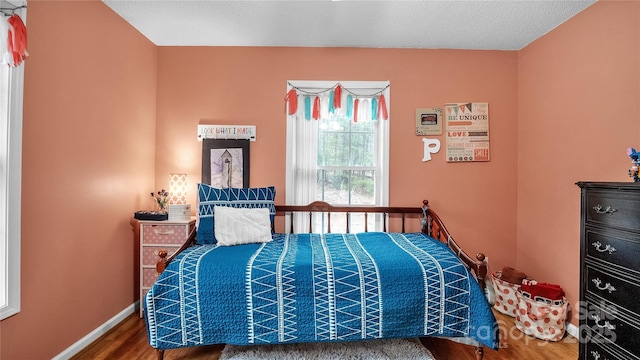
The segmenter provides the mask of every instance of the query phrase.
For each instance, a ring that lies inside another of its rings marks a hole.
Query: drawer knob
[[[606,206],[608,207],[604,208],[599,204],[593,207],[593,209],[599,214],[612,214],[618,210],[610,206]]]
[[[612,246],[608,244],[603,248],[602,249],[602,244],[598,241],[596,241],[592,243],[592,244],[598,252],[609,252],[609,254],[611,254],[616,251],[615,247]]]
[[[595,325],[599,327],[600,328],[605,328],[609,330],[615,330],[615,325],[613,325],[608,321],[605,320],[603,324],[601,326],[600,322],[601,320],[599,315],[591,315],[591,318],[595,321]]]
[[[592,280],[592,281],[596,286],[599,290],[608,290],[609,293],[613,293],[611,292],[616,291],[616,288],[609,283],[608,282],[602,287],[600,286],[602,283],[601,279],[597,278],[593,279]]]

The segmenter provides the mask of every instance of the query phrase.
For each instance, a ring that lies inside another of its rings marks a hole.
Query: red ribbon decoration
[[[334,108],[337,109],[341,107],[342,88],[339,84],[335,89],[334,92]]]
[[[378,110],[379,118],[381,118],[384,120],[388,120],[388,113],[385,99],[384,95],[380,95],[378,102]]]
[[[26,28],[22,20],[17,14],[14,14],[7,20],[10,26],[8,36],[7,51],[11,54],[13,62],[12,66],[19,66],[28,55],[27,48],[27,33]]]
[[[291,89],[287,94],[285,97],[285,112],[286,110],[287,101],[289,105],[288,111],[288,115],[292,115],[296,113],[297,111],[297,93],[295,89]]]
[[[313,111],[312,115],[313,119],[318,120],[320,117],[320,100],[318,96],[316,96],[314,100]]]
[[[354,102],[353,115],[353,121],[356,122],[358,121],[358,116],[359,100],[357,97]]]

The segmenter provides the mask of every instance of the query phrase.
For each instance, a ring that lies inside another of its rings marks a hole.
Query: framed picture
[[[479,162],[490,161],[489,118],[488,103],[448,103],[444,105],[444,110],[446,114],[446,156],[447,162]]]
[[[249,187],[249,140],[204,139],[202,145],[202,183],[206,184],[219,188],[244,188]]]
[[[416,111],[416,135],[420,136],[429,135],[441,135],[443,126],[442,125],[442,108],[417,108]]]

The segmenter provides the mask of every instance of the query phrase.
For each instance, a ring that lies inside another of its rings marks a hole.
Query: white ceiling
[[[556,27],[595,2],[595,0],[509,0],[475,1],[465,0],[379,1],[351,0],[333,1],[329,0],[271,1],[223,1],[113,0],[102,1],[158,46],[279,46],[399,48],[519,50]]]

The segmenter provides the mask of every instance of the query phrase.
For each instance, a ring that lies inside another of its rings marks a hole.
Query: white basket
[[[516,293],[517,299],[517,313],[515,321],[516,328],[526,334],[542,340],[558,341],[563,338],[566,329],[565,325],[567,313],[568,303],[565,298],[552,304],[545,302],[531,299],[520,291]]]
[[[496,297],[494,305],[494,309],[508,316],[515,317],[517,308],[517,301],[516,292],[520,289],[520,285],[514,284],[501,280],[501,272],[496,272],[491,274],[491,279],[496,293]]]

